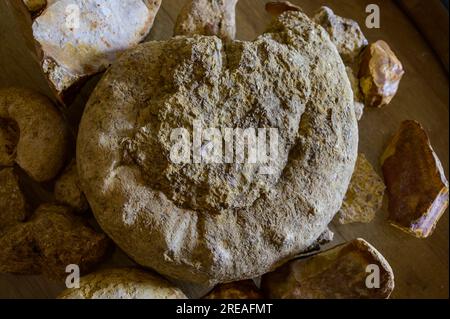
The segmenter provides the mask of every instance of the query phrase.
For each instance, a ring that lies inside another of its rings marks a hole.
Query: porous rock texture
[[[185,299],[187,298],[182,291],[160,276],[134,268],[118,268],[114,269],[104,269],[85,276],[80,279],[80,287],[66,290],[62,292],[58,298],[63,299]]]
[[[205,36],[177,37],[167,41],[145,43],[124,54],[105,75],[91,96],[82,119],[77,144],[77,160],[82,187],[100,225],[119,246],[139,264],[152,268],[165,275],[192,282],[211,284],[252,278],[268,271],[311,246],[327,226],[340,207],[351,177],[357,155],[358,133],[350,84],[341,59],[325,31],[300,12],[287,12],[273,22],[268,31],[252,42],[233,41],[225,43],[218,38]],[[170,160],[171,134],[175,128],[184,128],[192,132],[194,119],[205,127],[230,128],[277,128],[279,133],[279,158],[274,162],[273,175],[258,175],[259,164],[175,164]]]
[[[342,206],[339,212],[339,222],[343,224],[347,224],[356,222],[367,223],[371,222],[382,206],[385,187],[383,180],[374,169],[370,163],[361,152],[358,157],[354,172]]]
[[[181,35],[190,36],[197,35],[215,35],[224,39],[234,39],[236,32],[236,25],[235,8],[238,0],[189,0],[181,10],[175,25],[174,35]]]
[[[83,78],[102,71],[107,67],[125,50],[137,44],[143,40],[150,30],[160,6],[162,0],[56,0],[49,3],[45,10],[33,21],[33,36],[40,45],[43,54],[42,67],[50,82],[59,95]]]
[[[330,8],[323,6],[319,10],[314,17],[314,21],[322,26],[329,34],[332,41],[336,46],[344,62],[348,65],[350,65],[356,62],[361,52],[368,44],[368,42],[356,21],[338,16]]]
[[[359,121],[362,117],[365,105],[363,93],[361,92],[359,79],[360,63],[360,56],[363,49],[368,45],[368,41],[365,37],[361,29],[356,21],[338,16],[328,7],[323,6],[318,11],[313,18],[314,21],[322,26],[329,34],[332,42],[336,45],[338,51],[346,66],[347,74],[351,83],[354,96],[354,104],[356,115]]]
[[[51,279],[62,280],[67,276],[66,267],[70,264],[78,265],[82,274],[89,272],[107,255],[111,243],[105,234],[96,232],[79,218],[72,214],[70,208],[64,206],[48,204],[43,204],[37,209],[29,220],[15,225],[6,229],[0,237],[0,272],[31,275],[43,274]]]

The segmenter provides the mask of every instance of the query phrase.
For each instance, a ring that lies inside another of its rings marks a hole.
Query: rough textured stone
[[[109,239],[103,234],[95,232],[80,219],[72,215],[68,207],[46,204],[40,206],[34,213],[30,220],[11,227],[0,237],[0,272],[33,275],[41,273],[52,279],[62,280],[68,275],[65,271],[67,265],[72,264],[78,265],[82,274],[90,271],[106,256],[110,243]]]
[[[361,119],[363,115],[365,106],[364,103],[364,96],[360,88],[360,84],[359,79],[357,76],[357,72],[355,72],[352,68],[348,67],[346,67],[347,74],[351,84],[354,97],[354,108],[356,116],[358,120],[362,120]]]
[[[387,192],[389,199],[389,221],[395,226],[419,238],[425,238],[432,234],[440,218],[448,206],[449,200],[449,186],[442,164],[432,148],[428,137],[422,126],[414,121],[405,121],[390,142],[381,159],[384,178],[387,186]]]
[[[372,221],[376,214],[381,208],[383,201],[385,186],[383,180],[376,172],[364,155],[360,153],[358,157],[353,175],[342,206],[339,212],[339,222],[345,224],[357,222],[368,223]]]
[[[13,168],[4,168],[0,170],[0,237],[7,228],[15,225],[25,220],[28,212],[28,206],[25,197],[22,192],[19,185],[19,179]]]
[[[347,74],[352,85],[352,89],[354,94],[354,105],[358,121],[362,118],[364,107],[364,97],[360,89],[359,77],[360,61],[360,55],[362,51],[368,44],[368,42],[361,30],[357,22],[350,19],[344,18],[337,15],[328,7],[322,7],[315,15],[313,19],[316,23],[320,24],[329,34],[332,41],[336,46],[339,52],[339,53],[347,67]]]
[[[255,284],[253,280],[243,280],[245,281],[231,282],[233,283],[220,284],[214,287],[207,295],[202,298],[206,299],[262,299],[263,297],[261,293]]]
[[[152,268],[163,274],[188,281],[211,284],[253,278],[272,269],[281,262],[305,250],[319,237],[340,207],[353,171],[357,155],[358,133],[351,88],[343,63],[325,31],[300,12],[289,12],[280,16],[265,33],[252,42],[232,41],[225,44],[217,37],[196,36],[192,38],[179,37],[166,41],[145,43],[124,54],[105,75],[91,96],[82,119],[77,144],[77,160],[82,187],[100,225],[122,249],[138,263]],[[205,127],[277,128],[279,132],[279,156],[272,175],[257,175],[259,164],[175,164],[170,160],[171,136],[173,129],[181,127],[191,131],[195,119]]]
[[[353,65],[358,59],[361,52],[368,44],[368,42],[361,30],[357,22],[350,19],[344,18],[337,15],[329,8],[324,6],[316,13],[313,19],[316,23],[320,24],[329,34],[332,41],[336,46],[340,55],[346,65]]]
[[[295,260],[284,265],[275,271],[262,277],[261,288],[265,296],[272,299],[361,299],[370,298],[377,299],[388,298],[394,289],[394,275],[390,266],[384,257],[371,245],[363,239],[356,239],[348,243],[337,246],[329,250],[308,258]],[[369,275],[374,273],[372,269],[366,267],[373,264],[379,268],[379,287],[369,288],[366,281],[370,284],[376,284]]]
[[[62,93],[83,78],[104,70],[125,50],[141,42],[149,32],[162,0],[58,0],[51,3],[33,22],[33,34],[42,49],[43,55],[42,67],[47,76],[57,93]]]
[[[161,277],[157,275],[134,268],[117,268],[115,269],[107,269],[95,272],[80,279],[80,288],[68,289],[61,293],[58,298],[63,299],[187,299],[182,291]]]
[[[175,25],[174,35],[181,35],[190,36],[199,35],[215,35],[228,40],[235,38],[236,28],[235,8],[238,0],[189,0],[181,10]]]
[[[0,88],[0,124],[3,128],[5,121],[10,121],[9,128],[5,130],[7,135],[6,157],[14,157],[15,162],[30,176],[38,182],[47,181],[55,177],[63,166],[66,154],[68,141],[68,129],[62,116],[48,98],[38,93],[22,88]],[[5,147],[0,145],[0,153]],[[0,158],[5,157],[0,154]]]
[[[76,211],[81,213],[89,209],[88,203],[81,189],[79,179],[78,173],[75,160],[72,161],[65,170],[55,183],[54,192],[56,200],[61,203],[65,204],[71,207]]]
[[[365,105],[373,107],[381,107],[390,103],[396,94],[401,80],[405,72],[402,64],[386,42],[379,40],[369,45],[362,54],[361,59],[361,63],[359,72],[360,84],[361,89],[365,97]]]

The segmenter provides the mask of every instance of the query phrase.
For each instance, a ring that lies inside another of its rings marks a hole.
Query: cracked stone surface
[[[105,75],[91,96],[82,119],[77,144],[77,160],[82,188],[101,227],[135,261],[164,275],[191,282],[211,284],[247,279],[263,274],[311,246],[327,226],[340,207],[352,175],[357,155],[358,133],[351,87],[342,61],[325,31],[300,12],[283,13],[269,28],[267,32],[251,42],[236,41],[224,42],[218,38],[209,36],[177,37],[169,40],[145,43],[124,54]],[[175,128],[185,128],[192,134],[193,121],[199,121],[203,127],[277,128],[279,133],[279,157],[272,176],[258,174],[259,164],[175,164],[170,160],[171,134]]]

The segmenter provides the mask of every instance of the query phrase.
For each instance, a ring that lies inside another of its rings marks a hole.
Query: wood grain
[[[404,65],[406,72],[398,94],[390,105],[381,109],[367,109],[360,124],[360,149],[380,173],[379,159],[390,136],[396,131],[403,120],[410,119],[418,120],[428,131],[432,144],[441,160],[448,177],[449,151],[449,110],[448,75],[424,37],[395,3],[394,1],[369,1],[379,5],[381,9],[381,29],[368,29],[364,27],[366,15],[365,6],[370,2],[359,0],[331,0],[327,1],[305,0],[290,0],[294,3],[303,7],[307,13],[311,14],[321,5],[328,5],[338,14],[358,20],[370,42],[381,39],[389,43]],[[334,221],[332,227],[336,235],[333,244],[359,237],[366,239],[381,251],[393,267],[396,278],[396,287],[392,298],[448,298],[449,244],[449,228],[448,211],[444,214],[434,234],[429,239],[416,239],[386,224],[386,204],[371,224],[340,225]],[[23,85],[34,88],[46,94],[50,94],[45,82],[28,50],[24,35],[17,31],[19,26],[5,10],[5,1],[1,0],[0,8],[0,85]],[[61,283],[51,283],[39,276],[27,277],[0,275],[0,298],[54,298],[63,287]],[[237,9],[237,39],[250,40],[263,32],[271,17],[264,10],[265,0],[240,0]],[[184,0],[164,0],[148,40],[161,40],[171,37],[174,21]],[[99,78],[98,76],[88,82],[74,103],[68,109],[67,114],[75,131],[85,103]],[[113,265],[131,263],[120,251],[106,264]],[[199,296],[205,291],[204,287],[195,287],[188,284],[182,284],[183,288],[193,296]]]

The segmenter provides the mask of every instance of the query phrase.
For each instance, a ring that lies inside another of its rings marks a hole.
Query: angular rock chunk
[[[42,67],[51,84],[59,96],[63,96],[65,91],[82,79],[105,69],[125,50],[137,44],[143,40],[150,30],[160,6],[162,0],[130,0],[126,1],[118,0],[59,0],[51,3],[33,22],[33,33],[34,37],[41,47],[43,55]]]
[[[115,269],[107,269],[98,271],[83,277],[80,280],[80,288],[68,289],[62,292],[58,298],[63,299],[185,299],[187,298],[181,290],[173,285],[163,278],[155,274],[134,268],[117,268]]]
[[[35,180],[39,182],[47,181],[55,177],[63,166],[68,145],[68,131],[67,126],[62,116],[50,100],[46,97],[40,94],[30,90],[22,88],[2,88],[0,91],[0,124],[4,128],[3,123],[10,122],[6,129],[2,129],[3,133],[0,134],[5,136],[6,144],[2,149],[6,149],[6,156],[2,156],[0,148],[0,157],[6,157],[6,162],[13,158],[18,165],[31,177]]]
[[[369,298],[380,299],[389,297],[394,288],[394,275],[390,266],[384,257],[371,245],[363,239],[356,239],[350,242],[337,246],[329,250],[308,258],[291,261],[272,272],[262,276],[261,289],[266,297],[276,299],[344,299]],[[379,272],[379,276],[377,281],[377,268]]]
[[[361,62],[359,74],[361,88],[365,98],[365,102],[366,106],[377,107],[381,107],[390,103],[393,98],[396,94],[401,80],[405,72],[404,72],[402,64],[386,42],[379,40],[369,45],[364,51],[361,56]]]
[[[360,153],[358,157],[353,175],[346,195],[342,206],[339,212],[339,222],[342,224],[355,223],[353,222],[370,223],[374,217],[377,211],[379,211],[382,205],[385,187],[383,180],[375,171],[370,163],[363,154]]]
[[[336,46],[345,64],[350,66],[357,62],[361,51],[369,44],[356,21],[338,16],[330,8],[323,6],[315,15],[313,20],[324,28],[328,33],[332,41]]]
[[[187,36],[200,35],[215,35],[223,39],[231,40],[235,38],[236,28],[235,8],[238,0],[189,0],[187,4],[182,8],[175,25],[174,35],[183,35]]]
[[[233,282],[224,284],[220,284],[214,287],[215,288],[206,295],[202,298],[207,299],[262,299],[263,297],[253,280],[242,280],[244,281]]]
[[[62,280],[67,276],[66,265],[75,264],[79,266],[81,273],[89,272],[105,257],[109,249],[111,242],[104,234],[98,233],[85,224],[82,220],[72,215],[69,208],[62,206],[44,204],[40,206],[29,221],[22,223],[10,228],[0,238],[0,272],[16,274],[43,274],[52,279]]]
[[[25,197],[22,192],[19,185],[19,179],[13,168],[4,168],[0,170],[0,237],[5,232],[7,228],[15,225],[25,220],[28,212],[28,206]]]
[[[395,226],[419,238],[425,238],[432,234],[440,218],[448,206],[449,200],[449,186],[441,163],[434,151],[426,133],[420,124],[414,121],[404,121],[400,129],[390,142],[381,159],[384,178],[387,186],[387,191],[389,198],[389,221]]]
[[[295,5],[288,1],[273,1],[275,2],[270,2],[266,3],[265,8],[265,10],[273,16],[277,17],[278,16],[287,11],[302,11],[302,10],[299,6]]]
[[[77,168],[75,160],[73,160],[68,166],[63,173],[58,179],[55,184],[54,191],[55,197],[58,202],[65,204],[71,207],[76,211],[81,213],[89,209],[89,205],[81,189],[78,174]]]

